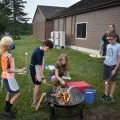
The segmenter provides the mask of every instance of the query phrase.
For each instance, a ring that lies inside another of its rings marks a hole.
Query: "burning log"
[[[67,91],[67,92],[63,90],[62,89],[60,86],[59,89],[58,87],[56,91],[53,95],[52,93],[51,96],[54,96],[59,104],[68,104],[70,102],[70,98],[71,98],[70,92]]]
[[[70,100],[71,96],[69,92],[63,92],[63,94],[62,92],[60,96],[61,102],[63,102],[64,104],[68,104]]]
[[[69,92],[65,92],[64,94],[63,92],[63,100],[66,104],[70,101],[70,97],[71,97]]]

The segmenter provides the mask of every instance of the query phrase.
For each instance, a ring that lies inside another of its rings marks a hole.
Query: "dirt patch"
[[[100,106],[100,107],[92,109],[84,109],[84,120],[120,120],[120,112],[116,109],[115,109],[108,107],[104,106]]]

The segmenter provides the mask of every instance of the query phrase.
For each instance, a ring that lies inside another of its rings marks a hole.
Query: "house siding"
[[[51,36],[50,35],[52,34],[50,34],[54,29],[54,25],[53,21],[46,21],[45,36],[45,39],[49,39]]]
[[[59,19],[59,31],[63,31],[64,29],[63,24],[64,26],[64,19],[62,18],[63,19]]]
[[[45,38],[45,22],[41,23],[34,23],[33,26],[33,38],[35,39],[44,40]]]
[[[66,34],[66,44],[69,45],[73,45],[81,47],[86,48],[97,50],[99,50],[100,41],[102,36],[106,31],[108,29],[108,25],[111,24],[115,24],[117,33],[120,35],[120,6],[116,6],[118,7],[113,7],[99,10],[90,12],[88,12],[81,14],[75,15],[70,17],[66,17],[64,20],[66,29],[65,28]],[[81,22],[86,22],[87,24],[87,39],[85,40],[80,39],[76,39],[76,23],[80,23]],[[57,27],[57,22],[54,22],[56,31],[57,30],[60,30]],[[54,21],[58,21],[61,19],[57,19]],[[65,21],[66,19],[66,23]]]
[[[66,44],[69,45],[71,44],[71,33],[72,25],[71,27],[72,21],[72,17],[67,17],[66,20]]]
[[[76,44],[74,45],[79,46],[92,49],[99,50],[100,41],[102,36],[106,31],[108,29],[108,25],[110,24],[114,24],[116,25],[116,29],[119,35],[120,33],[120,13],[117,11],[120,11],[120,7],[113,7],[115,8],[110,8],[96,11],[92,12],[89,12],[85,14],[77,15],[76,18],[76,23],[79,22],[88,22],[87,27],[87,39],[85,40],[76,40]]]
[[[34,39],[45,40],[45,18],[43,14],[40,9],[37,9],[35,17],[33,21],[33,37]]]
[[[54,31],[58,31],[58,27],[59,29],[58,24],[58,19],[54,20]]]

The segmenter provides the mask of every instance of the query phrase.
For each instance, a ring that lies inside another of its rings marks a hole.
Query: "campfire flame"
[[[61,94],[61,99],[63,103],[68,104],[70,100],[70,96],[71,97],[69,92],[65,92]]]
[[[57,87],[55,94],[52,94],[52,96],[56,97],[56,101],[57,100],[59,104],[68,104],[70,101],[71,95],[69,90],[65,91],[59,86],[60,87]]]

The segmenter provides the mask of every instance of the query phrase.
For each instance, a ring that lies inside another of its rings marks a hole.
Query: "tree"
[[[27,2],[23,0],[11,0],[11,4],[9,8],[10,8],[12,13],[11,14],[10,18],[13,22],[14,33],[13,31],[14,38],[16,38],[16,36],[17,32],[18,34],[17,29],[17,23],[19,22],[23,22],[29,19],[24,17],[28,14],[24,12],[24,6],[25,8],[24,4]]]
[[[8,7],[10,4],[10,0],[0,0],[0,33],[3,34],[4,34],[5,30],[7,26],[7,24],[9,20],[8,16],[11,15],[10,9]]]
[[[2,10],[7,7],[8,7],[11,1],[12,0],[0,0],[0,10]]]
[[[6,33],[4,32],[9,32],[12,36],[13,34],[15,39],[17,38],[15,37],[19,34],[20,36],[20,33],[25,34],[31,34],[32,29],[31,24],[27,24],[27,22],[29,19],[24,17],[27,15],[24,11],[24,5],[26,2],[27,1],[19,0],[2,0],[2,3],[1,0],[0,1],[0,35]]]

